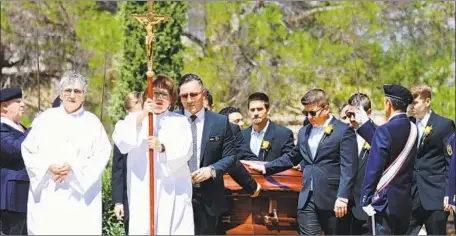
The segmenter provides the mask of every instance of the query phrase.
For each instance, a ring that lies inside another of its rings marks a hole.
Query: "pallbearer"
[[[455,126],[453,121],[438,114],[431,109],[432,99],[432,90],[429,86],[422,84],[418,84],[411,87],[410,90],[414,99],[410,107],[410,112],[416,120],[416,124],[418,128],[418,149],[414,171],[414,178],[412,186],[413,209],[409,227],[407,234],[413,235],[417,235],[424,223],[428,235],[443,235],[447,233],[447,219],[451,208],[448,202],[449,198],[447,189],[449,164],[451,155],[447,155],[446,146],[448,139],[454,132]]]

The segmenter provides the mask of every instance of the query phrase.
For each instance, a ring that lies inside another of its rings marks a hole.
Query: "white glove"
[[[355,119],[357,123],[361,126],[369,120],[369,118],[367,112],[364,110],[362,106],[357,106],[355,112]]]
[[[115,204],[115,206],[114,211],[116,216],[118,220],[121,220],[124,216],[124,208],[123,204]]]
[[[370,205],[364,207],[362,207],[364,211],[365,211],[368,216],[372,216],[376,214],[376,212],[374,208]]]

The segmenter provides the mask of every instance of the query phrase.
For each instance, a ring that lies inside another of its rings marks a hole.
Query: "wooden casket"
[[[260,194],[257,198],[252,198],[246,193],[242,189],[227,173],[224,177],[224,180],[229,211],[223,216],[219,227],[220,233],[233,234],[298,234],[298,228],[296,220],[297,216],[297,204],[299,192],[302,186],[302,172],[298,171],[292,169],[269,176],[264,176],[248,169],[254,178],[263,187]]]

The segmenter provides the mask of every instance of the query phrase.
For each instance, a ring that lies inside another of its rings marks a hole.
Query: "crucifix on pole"
[[[148,71],[146,72],[148,83],[148,97],[152,99],[153,97],[153,82],[155,75],[153,71],[153,48],[155,37],[154,32],[155,26],[163,22],[170,20],[171,16],[156,14],[153,9],[154,3],[153,1],[148,1],[148,11],[144,14],[132,14],[132,17],[138,21],[145,26],[146,30],[146,35],[145,39],[147,58],[147,65]],[[155,224],[154,203],[154,151],[151,149],[149,149],[149,171],[150,193],[150,231],[151,235],[155,235]],[[153,114],[148,113],[149,125],[149,136],[153,136]]]

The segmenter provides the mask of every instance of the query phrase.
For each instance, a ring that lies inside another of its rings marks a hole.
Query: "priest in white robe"
[[[102,174],[108,162],[112,148],[103,125],[95,115],[85,110],[83,104],[88,85],[88,79],[77,73],[70,71],[64,74],[60,82],[62,106],[49,109],[39,115],[32,123],[32,130],[22,144],[22,153],[27,171],[30,178],[30,184],[27,219],[28,235],[102,235],[102,205],[101,182]]]
[[[155,188],[154,192],[155,218],[155,235],[194,235],[194,226],[192,202],[192,189],[191,174],[187,162],[193,153],[191,129],[189,123],[184,116],[168,111],[169,107],[176,101],[177,96],[173,81],[166,76],[159,76],[154,82],[154,99],[149,99],[143,95],[144,106],[142,111],[128,114],[125,118],[117,123],[113,134],[113,140],[122,153],[128,153],[127,162],[127,192],[130,210],[129,235],[150,235],[150,214],[149,149],[154,149],[154,168]],[[154,114],[154,136],[149,137],[147,116],[150,112]]]

